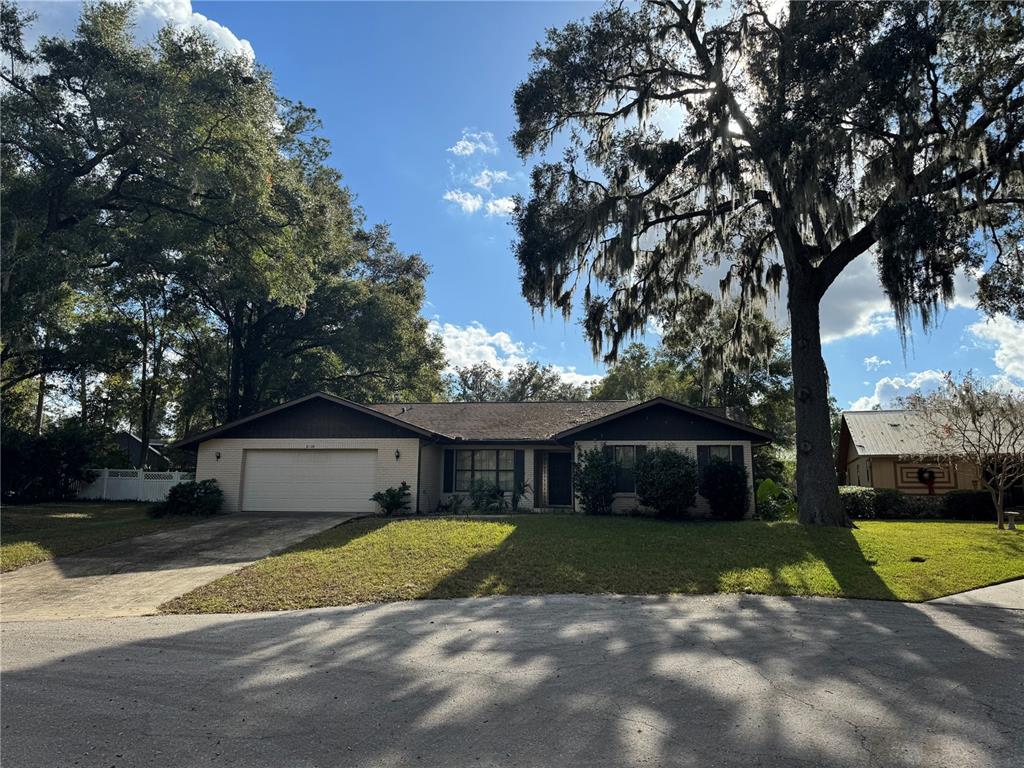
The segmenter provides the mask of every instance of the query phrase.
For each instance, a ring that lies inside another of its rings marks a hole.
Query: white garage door
[[[375,491],[376,450],[247,450],[245,454],[242,505],[244,511],[315,512],[371,512],[375,506],[369,499]]]

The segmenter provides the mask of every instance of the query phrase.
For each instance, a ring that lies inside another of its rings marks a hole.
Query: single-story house
[[[929,439],[925,425],[917,412],[905,410],[875,410],[870,411],[847,411],[842,414],[837,455],[837,472],[841,484],[898,490],[908,494],[928,494],[930,479],[933,493],[941,494],[954,490],[982,490],[978,466],[968,461],[937,458],[927,461]],[[1011,500],[1024,499],[1024,488],[1011,488]]]
[[[507,492],[524,482],[529,486],[519,509],[571,511],[576,507],[572,483],[574,456],[587,449],[607,445],[620,466],[615,510],[624,512],[637,508],[633,467],[638,452],[657,445],[686,451],[701,464],[717,456],[744,465],[751,482],[752,446],[768,444],[772,435],[710,409],[696,408],[663,398],[642,401],[516,402],[484,403],[393,403],[362,405],[324,393],[315,393],[186,438],[173,447],[197,451],[196,479],[215,479],[224,492],[226,511],[373,512],[376,505],[368,499],[376,492],[406,482],[411,488],[411,507],[429,513],[456,493],[465,496],[474,480],[489,479]]]

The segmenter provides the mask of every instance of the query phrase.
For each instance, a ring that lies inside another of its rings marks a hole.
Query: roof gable
[[[755,443],[765,444],[771,442],[772,434],[719,414],[708,409],[692,407],[664,397],[657,397],[650,400],[638,403],[590,422],[563,431],[553,436],[557,440],[564,440],[570,437],[577,439],[615,440],[640,438],[649,439],[731,440],[749,440]]]
[[[317,392],[183,439],[173,446],[177,448],[193,448],[203,441],[218,438],[267,438],[400,437],[405,436],[438,437],[434,433],[364,406],[329,394]]]

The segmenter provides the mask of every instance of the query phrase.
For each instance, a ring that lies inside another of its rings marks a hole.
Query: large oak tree
[[[584,326],[596,352],[614,360],[622,341],[642,329],[648,320],[701,294],[696,282],[703,269],[723,270],[722,287],[739,309],[735,343],[744,345],[743,321],[775,291],[784,291],[788,303],[796,413],[797,487],[802,523],[849,525],[840,505],[832,462],[827,373],[821,350],[820,318],[827,290],[853,260],[876,258],[879,276],[904,334],[916,313],[926,328],[953,293],[954,270],[984,263],[985,248],[1021,222],[1024,30],[1019,3],[795,2],[780,13],[770,13],[756,0],[710,9],[703,3],[646,0],[638,5],[611,5],[585,22],[550,31],[534,53],[535,68],[514,96],[519,125],[513,140],[523,158],[564,144],[562,159],[534,167],[531,197],[518,206],[518,250],[524,295],[536,308],[556,307],[568,315],[582,293]]]

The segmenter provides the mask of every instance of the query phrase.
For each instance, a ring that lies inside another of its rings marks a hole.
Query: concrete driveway
[[[6,766],[236,766],[250,768],[333,766],[558,766],[562,768],[641,766],[830,768],[836,766],[997,768],[1022,765],[1024,738],[1020,715],[1024,613],[995,609],[840,600],[730,596],[651,598],[567,596],[414,602],[274,614],[148,617],[111,620],[4,624],[2,628],[0,761]]]
[[[353,517],[347,514],[249,513],[220,516],[191,526],[138,537],[73,555],[26,567],[0,576],[0,621],[11,621],[114,617],[151,614],[166,601]]]

